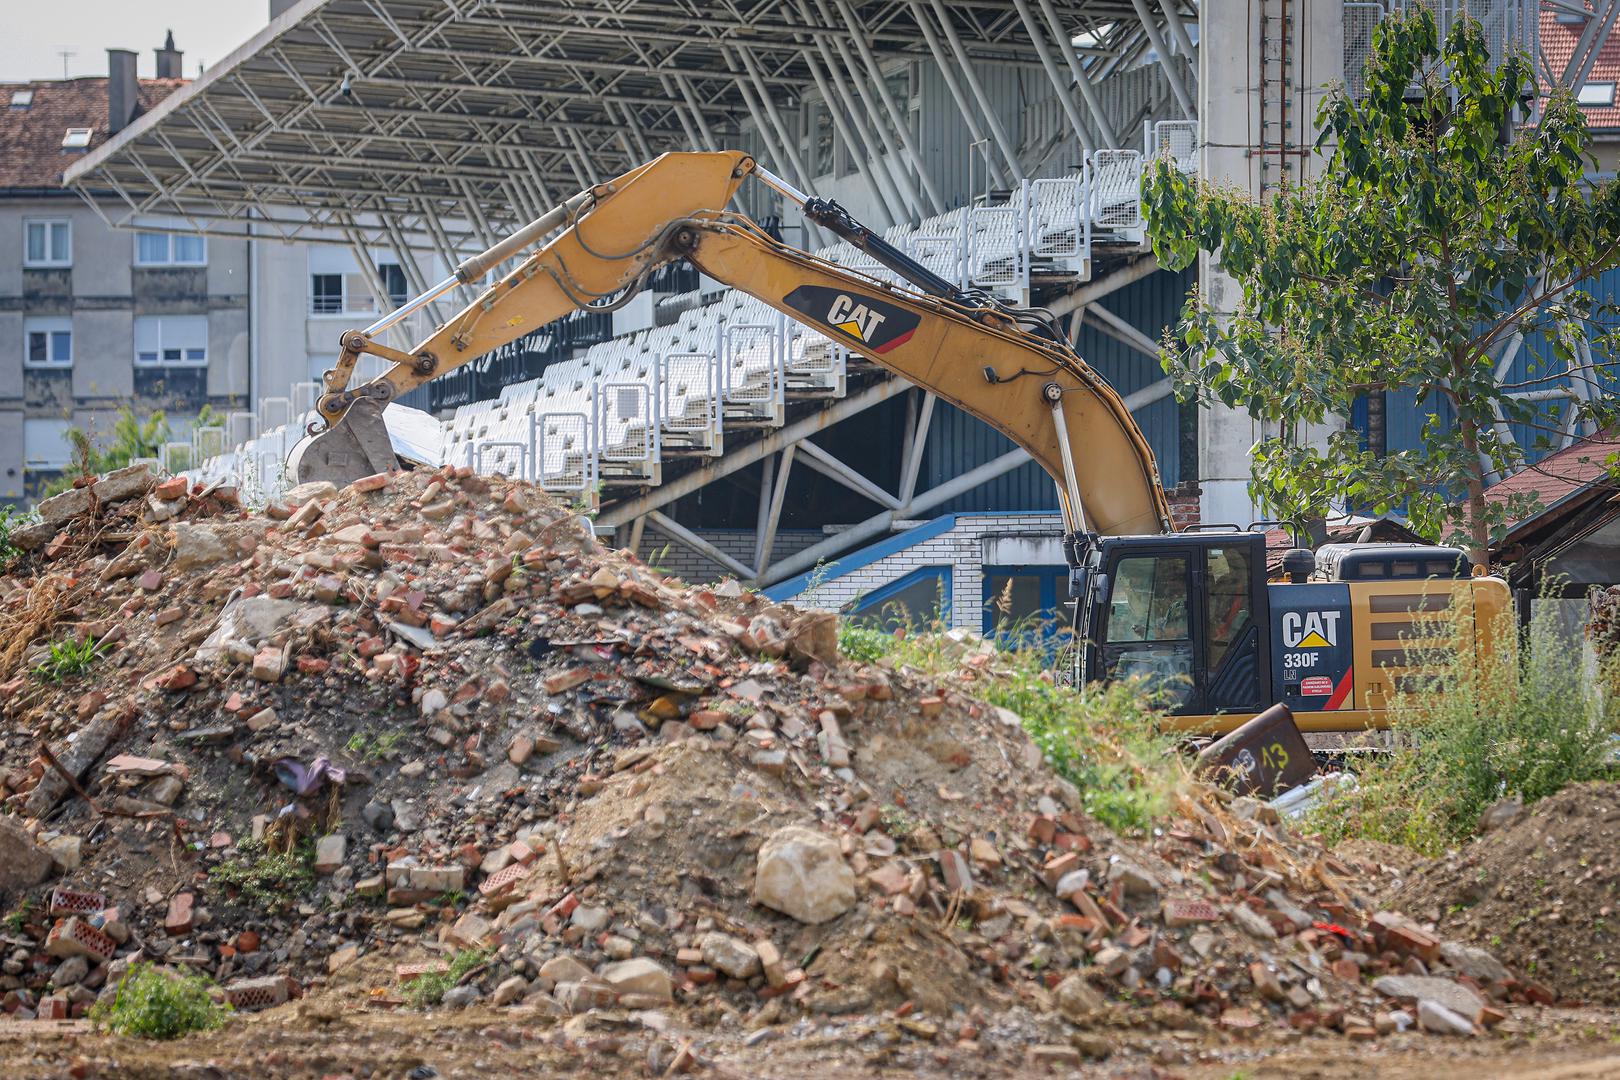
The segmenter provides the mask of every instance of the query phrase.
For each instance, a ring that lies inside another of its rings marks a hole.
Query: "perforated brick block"
[[[530,873],[532,868],[519,863],[513,863],[486,878],[479,886],[480,895],[487,897],[494,896],[509,890]]]
[[[1220,910],[1214,905],[1206,901],[1194,899],[1169,899],[1163,904],[1163,918],[1166,926],[1177,927],[1200,923],[1215,922],[1221,918]]]
[[[65,958],[75,955],[83,955],[91,959],[110,960],[116,951],[116,943],[110,936],[77,917],[71,917],[53,928],[47,938],[46,951],[54,957]]]
[[[232,1007],[240,1011],[254,1011],[278,1006],[287,1002],[291,992],[288,980],[285,976],[269,976],[260,978],[235,982],[225,988],[226,996]]]
[[[106,908],[108,904],[107,898],[102,894],[79,891],[59,886],[52,890],[49,901],[48,911],[51,916],[88,915],[98,913]]]

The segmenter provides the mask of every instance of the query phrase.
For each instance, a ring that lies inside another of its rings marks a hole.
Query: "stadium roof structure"
[[[1186,62],[1166,71],[1190,111],[1195,96],[1186,83],[1197,11],[1190,0],[565,0],[300,0],[228,57],[67,170],[65,181],[120,228],[152,215],[180,218],[205,231],[252,219],[273,236],[397,246],[406,237],[431,237],[442,253],[454,230],[465,245],[489,240],[588,186],[668,149],[719,148],[750,118],[767,151],[791,177],[798,139],[780,113],[808,92],[902,111],[907,103],[886,101],[881,73],[900,59],[945,65],[960,103],[980,93],[971,64],[1028,66],[1086,95],[1070,116],[1090,146],[1116,145],[1135,131],[1111,131],[1091,85],[1152,55],[1179,54]],[[869,135],[894,140],[907,125],[873,124]]]

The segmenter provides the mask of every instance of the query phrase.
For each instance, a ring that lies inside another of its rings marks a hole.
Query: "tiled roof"
[[[87,127],[93,129],[89,147],[98,146],[108,138],[107,78],[99,77],[24,83],[0,83],[0,188],[54,188],[60,186],[62,172],[83,150],[63,150],[62,143],[68,127]],[[180,79],[141,79],[138,114],[154,106],[187,81]],[[9,105],[16,91],[33,91],[32,103],[24,108]]]
[[[1572,55],[1575,45],[1585,28],[1585,22],[1559,22],[1560,11],[1549,6],[1540,11],[1540,45],[1552,72],[1561,73]],[[1611,33],[1607,38],[1587,78],[1587,83],[1603,83],[1620,84],[1620,33]],[[1595,130],[1620,130],[1620,93],[1616,93],[1608,106],[1582,106],[1589,128]]]
[[[1532,517],[1552,507],[1563,499],[1596,483],[1613,491],[1617,486],[1610,476],[1606,461],[1613,454],[1620,453],[1620,434],[1612,433],[1579,441],[1508,477],[1486,490],[1486,499],[1503,502],[1515,493],[1532,492],[1539,497],[1539,509]]]

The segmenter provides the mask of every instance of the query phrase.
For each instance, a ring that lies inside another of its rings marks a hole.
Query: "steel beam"
[[[1039,0],[1040,6],[1055,39],[1075,79],[1076,85],[1090,112],[1101,142],[1106,148],[1119,148],[1120,141],[1091,77],[1087,71],[1067,29],[1060,20],[1051,0]]]
[[[727,452],[724,456],[667,482],[637,497],[604,509],[597,519],[603,526],[614,527],[649,511],[661,507],[833,425],[867,410],[912,387],[912,383],[890,376],[823,409],[768,433],[759,439]]]
[[[930,510],[1020,466],[1031,459],[1026,451],[1020,448],[1008,452],[919,495],[897,510],[886,510],[801,551],[764,570],[759,579],[762,585],[775,584],[813,567],[820,561],[887,532],[895,522]]]
[[[847,0],[833,0],[851,32],[851,37],[866,66],[869,79],[891,117],[913,171],[926,193],[929,205],[927,212],[937,214],[945,212],[946,204],[916,144],[910,123],[909,102],[903,107],[894,101],[884,78],[882,70]]]
[[[769,505],[766,518],[757,535],[754,564],[756,568],[763,568],[768,565],[778,529],[797,444],[789,444],[780,454],[780,465],[776,468],[774,483],[766,486],[770,489]],[[766,457],[767,464],[774,459]]]
[[[754,571],[708,541],[657,510],[647,512],[646,518],[660,530],[673,539],[732,573],[736,577],[743,580],[749,580],[755,577]]]
[[[1082,119],[1044,40],[1044,35],[1035,19],[1027,0],[1015,0],[1015,5],[1054,92],[1085,154],[1090,155],[1097,147],[1097,140]]]
[[[812,441],[808,439],[797,445],[802,450],[806,465],[852,491],[882,506],[892,509],[899,509],[901,501]]]
[[[1016,150],[982,84],[977,75],[957,33],[953,20],[941,0],[930,0],[963,76],[980,107],[997,145],[1007,163],[1013,180],[1020,183],[1026,178],[1017,157]]]
[[[1160,66],[1172,92],[1187,118],[1196,120],[1198,115],[1196,105],[1191,95],[1183,83],[1179,73],[1171,62],[1171,53],[1167,47],[1158,25],[1154,20],[1145,0],[1132,0],[1133,7],[1141,24],[1160,60]]]

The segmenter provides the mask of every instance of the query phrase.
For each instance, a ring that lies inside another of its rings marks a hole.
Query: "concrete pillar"
[[[1271,14],[1270,26],[1277,26],[1283,0],[1204,0],[1200,10],[1199,75],[1200,173],[1209,182],[1238,187],[1257,197],[1261,191],[1262,97],[1277,91],[1262,86],[1260,37],[1264,10]],[[1198,426],[1198,474],[1202,489],[1201,518],[1204,522],[1233,522],[1243,525],[1262,516],[1249,496],[1251,449],[1258,440],[1276,434],[1276,426],[1253,421],[1245,410],[1213,406],[1204,411]],[[1294,126],[1289,130],[1287,151],[1308,147],[1314,142],[1316,109],[1329,83],[1342,77],[1342,10],[1340,4],[1309,4],[1301,0],[1288,0],[1290,72],[1287,94]],[[1239,287],[1210,255],[1200,256],[1199,283],[1205,302],[1219,312],[1231,313],[1242,298]],[[1337,422],[1300,432],[1302,439],[1318,443],[1343,425]],[[1303,157],[1298,172],[1310,177],[1320,172],[1321,160]],[[1270,172],[1274,184],[1279,171],[1274,165]]]

